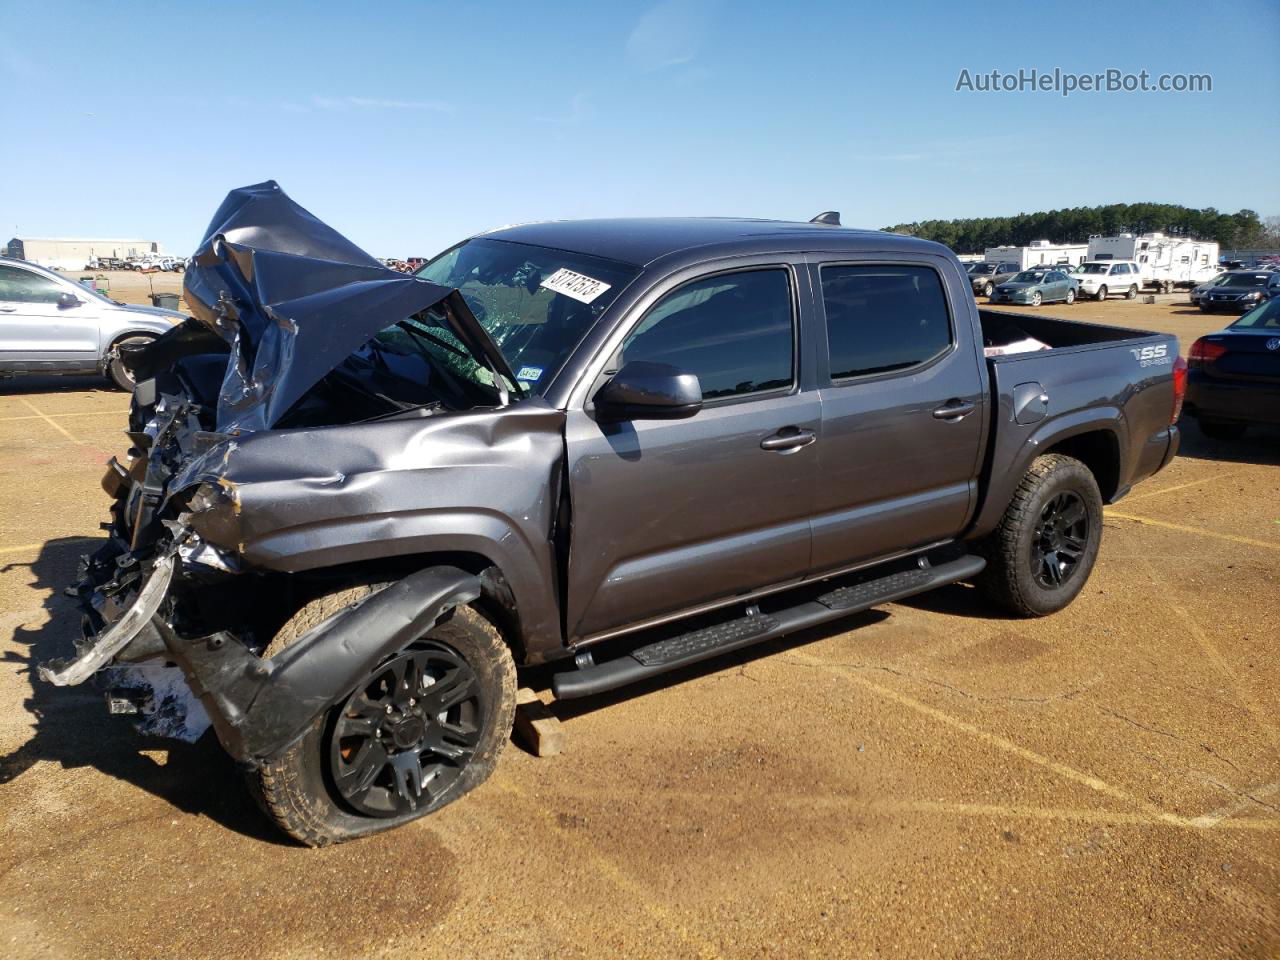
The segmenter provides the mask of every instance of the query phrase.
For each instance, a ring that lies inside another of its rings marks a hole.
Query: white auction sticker
[[[575,272],[565,268],[561,268],[545,279],[541,281],[540,286],[570,297],[581,302],[589,304],[601,294],[610,288],[609,284]]]

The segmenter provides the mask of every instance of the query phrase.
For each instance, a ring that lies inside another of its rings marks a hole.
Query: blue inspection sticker
[[[517,372],[516,379],[520,381],[531,382],[537,382],[541,377],[543,373],[543,368],[535,366],[524,366]]]

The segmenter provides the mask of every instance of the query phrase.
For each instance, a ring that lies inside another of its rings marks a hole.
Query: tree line
[[[988,247],[1004,245],[1022,246],[1044,238],[1056,243],[1085,242],[1090,235],[1109,236],[1127,232],[1136,234],[1157,231],[1170,235],[1217,241],[1224,249],[1232,249],[1280,246],[1280,217],[1268,217],[1265,224],[1255,211],[1246,208],[1230,215],[1212,208],[1194,209],[1172,204],[1136,203],[1073,208],[1020,214],[1016,216],[925,221],[897,224],[883,229],[942,243],[959,253],[979,253]]]

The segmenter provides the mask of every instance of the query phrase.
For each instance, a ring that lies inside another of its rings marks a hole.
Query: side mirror
[[[643,419],[681,419],[691,417],[702,408],[701,387],[697,376],[670,365],[645,361],[630,361],[597,391],[593,399],[597,421],[608,422]]]
[[[66,309],[76,307],[80,305],[82,301],[72,293],[65,292],[58,295],[57,306],[61,309]]]

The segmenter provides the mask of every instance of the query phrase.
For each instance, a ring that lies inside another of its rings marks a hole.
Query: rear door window
[[[821,269],[821,287],[826,316],[831,380],[836,380],[906,370],[930,362],[948,352],[953,341],[952,324],[940,276],[930,267],[914,265],[824,265]]]
[[[623,344],[621,362],[640,360],[668,364],[698,375],[704,400],[717,400],[785,389],[794,383],[794,314],[789,270],[782,268],[767,268],[712,276],[687,283],[663,297],[645,316]]]

